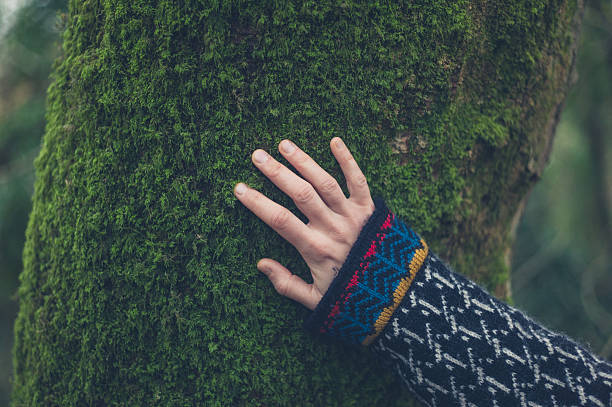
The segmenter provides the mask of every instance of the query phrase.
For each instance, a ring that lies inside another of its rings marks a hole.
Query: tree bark
[[[342,135],[367,177],[373,193],[383,196],[391,209],[413,226],[455,269],[480,282],[501,298],[509,299],[507,254],[512,240],[511,225],[521,201],[539,176],[546,161],[561,107],[569,86],[583,6],[582,1],[513,2],[456,1],[375,3],[362,1],[216,3],[121,0],[71,1],[63,36],[63,55],[56,61],[48,93],[47,128],[36,166],[36,185],[28,228],[15,331],[13,405],[54,405],[366,405],[405,406],[410,394],[363,349],[324,344],[301,331],[301,322],[309,310],[279,295],[254,265],[262,256],[274,258],[308,281],[310,273],[296,250],[234,199],[233,184],[243,180],[305,219],[290,200],[251,165],[250,153],[262,147],[279,158],[276,148],[282,138],[291,138],[342,183],[341,172],[329,149],[329,139]]]

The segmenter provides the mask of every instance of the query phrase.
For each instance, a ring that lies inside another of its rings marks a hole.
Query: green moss
[[[252,166],[249,154],[260,147],[275,153],[278,142],[288,136],[341,181],[341,171],[329,150],[329,139],[342,135],[366,174],[374,193],[383,195],[398,215],[412,224],[452,265],[493,289],[506,281],[508,272],[501,255],[509,243],[507,227],[516,205],[532,181],[524,169],[534,155],[534,140],[564,89],[564,75],[550,75],[550,66],[567,64],[570,58],[568,35],[577,6],[559,1],[496,4],[462,1],[386,5],[367,2],[210,3],[161,1],[155,7],[144,1],[72,1],[63,39],[63,56],[56,62],[48,102],[46,135],[36,165],[34,205],[28,226],[16,327],[14,405],[293,405],[308,406],[405,405],[409,395],[400,382],[365,350],[323,344],[302,332],[300,323],[309,311],[278,294],[254,266],[261,257],[273,257],[307,280],[310,273],[296,250],[240,204],[231,193],[234,183],[243,180],[298,214],[295,205]]]

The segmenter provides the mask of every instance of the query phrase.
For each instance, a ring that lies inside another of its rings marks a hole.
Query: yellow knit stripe
[[[421,240],[422,248],[416,250],[409,265],[409,273],[406,277],[402,278],[393,294],[393,304],[383,310],[378,317],[374,325],[375,332],[364,339],[361,345],[369,345],[382,331],[389,321],[392,315],[399,305],[409,288],[413,280],[424,261],[428,253],[428,246],[422,238]]]

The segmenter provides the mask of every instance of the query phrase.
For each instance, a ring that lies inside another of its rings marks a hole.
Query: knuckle
[[[302,166],[309,163],[310,161],[310,157],[305,153],[303,152],[299,154],[296,154],[295,159],[296,163],[302,165]]]
[[[366,177],[362,174],[360,174],[356,176],[353,181],[356,186],[361,187],[366,187],[367,185],[367,181]]]
[[[375,211],[376,207],[373,201],[370,199],[366,207],[367,207],[367,214],[370,215]]]
[[[347,227],[340,227],[335,225],[331,225],[330,234],[335,242],[346,245],[351,246],[355,239],[351,240],[351,233]]]
[[[302,186],[299,191],[295,194],[295,198],[296,202],[301,203],[305,203],[309,202],[313,200],[315,196],[315,191],[310,184]]]
[[[308,250],[313,257],[318,258],[323,258],[327,256],[328,255],[327,250],[327,245],[320,241],[315,241],[310,244]]]
[[[355,160],[352,154],[348,153],[347,153],[344,158],[344,162],[346,163],[350,163],[355,161]]]
[[[291,215],[289,211],[285,209],[282,209],[277,212],[272,216],[271,223],[272,226],[277,229],[282,229],[286,228],[289,222],[290,216]]]
[[[268,171],[268,177],[274,178],[275,177],[279,176],[282,170],[282,164],[278,163],[279,162],[275,162],[271,164],[270,165]]]
[[[345,232],[344,228],[337,226],[339,225],[331,224],[330,227],[330,233],[334,238],[334,240],[343,240],[343,239],[346,234],[346,230]]]
[[[332,177],[327,177],[321,182],[320,187],[321,191],[325,193],[328,193],[336,191],[339,186],[338,182]]]
[[[283,296],[287,296],[290,290],[291,278],[289,277],[286,277],[279,279],[275,285],[275,288],[278,293]]]

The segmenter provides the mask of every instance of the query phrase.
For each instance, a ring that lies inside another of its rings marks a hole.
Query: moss
[[[411,223],[455,267],[493,289],[505,283],[508,271],[502,256],[510,241],[507,230],[515,208],[535,178],[528,171],[530,160],[541,155],[537,135],[565,92],[571,54],[573,18],[579,7],[564,1],[498,3],[446,1],[386,5],[375,2],[208,2],[169,2],[72,0],[63,38],[63,56],[56,62],[48,97],[46,134],[36,164],[36,182],[19,292],[20,310],[15,329],[13,405],[49,405],[406,405],[408,393],[390,371],[376,365],[367,350],[324,345],[304,334],[299,325],[309,311],[280,296],[254,266],[262,256],[275,258],[308,281],[310,273],[296,250],[236,201],[231,190],[236,181],[245,181],[297,213],[295,205],[250,164],[250,152],[263,147],[276,155],[277,142],[288,136],[340,180],[341,172],[329,150],[329,139],[342,135],[367,175],[374,193],[383,195],[398,215]]]

